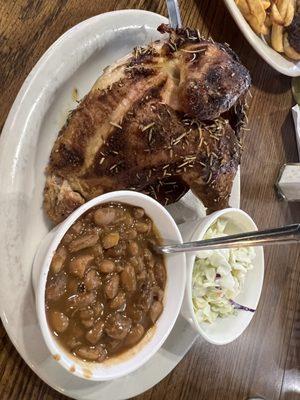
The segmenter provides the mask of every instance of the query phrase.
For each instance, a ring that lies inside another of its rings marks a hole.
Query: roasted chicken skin
[[[158,28],[161,33],[169,33],[169,39],[155,42],[143,48],[135,48],[133,53],[107,68],[90,91],[71,114],[58,136],[51,153],[49,164],[46,171],[46,182],[44,194],[44,207],[50,219],[55,223],[61,222],[75,209],[89,199],[106,192],[123,189],[137,190],[151,195],[164,204],[176,202],[190,187],[210,211],[226,207],[240,159],[240,130],[244,122],[245,95],[250,85],[250,75],[232,50],[227,46],[202,38],[197,31],[189,29],[174,30],[163,24]]]

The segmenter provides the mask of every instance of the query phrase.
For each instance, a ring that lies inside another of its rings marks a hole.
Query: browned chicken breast
[[[155,42],[145,47],[134,49],[133,53],[107,68],[91,90],[72,113],[60,132],[52,150],[48,167],[44,198],[45,209],[52,222],[58,223],[68,216],[73,210],[91,198],[106,192],[123,189],[142,191],[153,196],[164,204],[176,202],[190,187],[210,211],[226,207],[240,158],[240,129],[244,121],[244,97],[250,85],[250,77],[246,68],[242,66],[234,52],[227,46],[203,39],[198,32],[190,29],[171,30],[167,25],[160,25],[160,33],[169,32],[169,40]]]

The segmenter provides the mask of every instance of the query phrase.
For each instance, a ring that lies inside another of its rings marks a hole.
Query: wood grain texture
[[[134,399],[139,400],[197,399],[202,400],[243,400],[250,396],[260,396],[268,400],[295,400],[300,398],[300,310],[299,293],[300,289],[299,246],[282,246],[267,249],[265,279],[262,297],[256,314],[249,328],[236,342],[219,348],[208,344],[199,339],[175,370],[155,387]],[[273,186],[280,167],[283,163],[297,161],[297,153],[293,126],[290,109],[293,102],[290,89],[290,79],[277,73],[261,60],[243,38],[220,0],[181,0],[183,24],[199,28],[203,34],[212,36],[215,40],[229,43],[249,69],[253,79],[252,98],[249,116],[249,131],[245,140],[245,151],[242,162],[242,208],[250,214],[261,228],[300,221],[300,208],[298,204],[287,204],[277,200]],[[28,73],[48,47],[65,31],[79,22],[97,14],[117,9],[138,8],[149,10],[166,15],[166,8],[163,0],[18,0],[0,0],[0,129],[3,125],[15,97]],[[0,323],[0,400],[67,399],[42,382],[19,357]]]

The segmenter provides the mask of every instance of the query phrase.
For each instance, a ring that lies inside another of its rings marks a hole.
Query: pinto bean
[[[69,304],[71,307],[82,308],[87,307],[92,304],[96,301],[97,293],[96,291],[89,291],[91,292],[86,292],[77,294],[69,297],[67,300]]]
[[[142,311],[134,307],[129,311],[129,315],[133,322],[136,323],[141,323],[143,319],[144,315]]]
[[[100,339],[102,335],[104,327],[104,322],[100,320],[97,320],[94,325],[86,334],[86,338],[91,344],[95,345]]]
[[[148,272],[148,278],[150,281],[152,285],[156,285],[156,280],[153,270],[149,269]]]
[[[143,222],[139,221],[138,220],[135,224],[135,229],[136,229],[138,233],[147,233],[151,228],[151,227],[150,223]]]
[[[70,277],[68,280],[67,285],[67,289],[68,293],[76,294],[78,291],[79,286],[80,282],[80,280],[76,278]]]
[[[116,267],[116,272],[119,273],[123,271],[124,270],[124,266],[123,266],[120,264],[119,263]]]
[[[130,241],[127,246],[128,252],[130,256],[137,256],[139,253],[139,245],[134,241]]]
[[[49,301],[56,301],[64,294],[66,290],[67,280],[67,276],[64,274],[60,274],[55,277],[52,278],[49,283],[47,281],[46,294],[46,299]]]
[[[93,307],[94,316],[97,318],[103,315],[104,309],[104,304],[99,302],[97,302]]]
[[[96,270],[92,269],[86,273],[84,280],[84,284],[87,291],[91,290],[98,289],[101,285],[102,284],[100,275],[99,274]]]
[[[57,249],[52,259],[51,265],[50,267],[52,271],[54,274],[58,274],[62,269],[66,260],[67,256],[67,252],[66,248],[62,246]]]
[[[125,255],[127,246],[126,245],[125,241],[119,241],[119,243],[115,246],[111,248],[107,249],[106,254],[108,257],[117,258],[123,257]]]
[[[83,319],[81,321],[82,325],[86,328],[88,328],[88,329],[93,327],[94,323],[94,318],[92,317],[93,318]]]
[[[144,254],[143,252],[144,259],[148,267],[153,268],[155,263],[153,254],[152,253],[149,249],[145,248],[147,249],[144,249]]]
[[[81,345],[83,340],[84,340],[84,330],[79,325],[75,324],[76,325],[70,326],[68,333],[70,336],[67,342],[67,346],[72,350],[77,347]]]
[[[93,326],[94,322],[94,310],[89,307],[85,309],[84,309],[79,312],[79,316],[81,324],[86,328],[90,328]]]
[[[144,312],[148,311],[151,305],[153,300],[153,296],[150,282],[146,279],[142,284],[139,289],[139,293],[136,302],[137,307]]]
[[[67,346],[72,350],[77,347],[81,345],[81,341],[77,338],[75,337],[71,337],[67,342]]]
[[[116,214],[116,210],[115,210],[112,208],[101,208],[97,210],[96,210],[94,214],[94,221],[96,225],[101,226],[106,226],[111,224],[115,221],[117,216]]]
[[[156,286],[152,288],[153,299],[158,301],[161,302],[162,302],[164,295],[164,291],[158,286]]]
[[[112,339],[114,338],[107,337],[106,347],[110,354],[116,352],[123,342],[122,340]]]
[[[106,259],[99,264],[99,268],[100,272],[105,273],[110,273],[114,272],[115,268],[116,267],[114,262],[112,260]]]
[[[56,332],[60,333],[65,332],[69,325],[69,319],[64,313],[56,311],[52,311],[54,312],[51,312],[50,317],[52,327]]]
[[[157,282],[161,289],[163,289],[165,288],[166,280],[166,271],[164,265],[160,263],[156,263],[154,267],[154,275]]]
[[[134,223],[132,222],[134,222],[132,217],[129,212],[128,212],[124,213],[124,214],[121,220],[125,225],[130,226]]]
[[[125,339],[125,345],[130,346],[132,346],[140,341],[143,336],[145,331],[144,327],[140,324],[138,324],[131,328],[131,329]]]
[[[88,266],[94,260],[94,256],[89,254],[86,254],[76,257],[70,261],[69,266],[69,270],[71,274],[77,277],[82,279]]]
[[[74,337],[81,339],[85,336],[84,335],[85,331],[78,325],[76,324],[72,326],[70,334]]]
[[[136,289],[136,277],[134,268],[131,264],[127,264],[124,269],[121,273],[121,280],[122,286],[126,292],[134,292]]]
[[[83,223],[84,222],[79,220],[72,225],[70,230],[76,234],[80,234],[82,230],[84,225]]]
[[[147,279],[147,274],[146,270],[142,270],[141,272],[137,274],[137,281],[143,281]]]
[[[110,315],[107,319],[105,329],[106,334],[114,339],[116,339],[120,340],[124,339],[130,330],[132,322],[131,319],[119,313],[118,313]]]
[[[149,315],[152,322],[155,323],[158,318],[162,312],[163,310],[163,306],[161,302],[157,301],[155,301],[151,306],[149,311]]]
[[[88,361],[96,361],[100,362],[104,360],[106,358],[107,354],[107,353],[104,347],[100,346],[80,346],[75,352],[75,354],[79,356],[81,358]]]
[[[124,235],[124,237],[125,237],[130,240],[135,239],[137,236],[137,231],[134,229],[130,229],[126,231]]]
[[[103,257],[103,251],[102,247],[98,242],[93,248],[93,253],[96,259],[101,260]]]
[[[69,230],[64,236],[62,240],[62,242],[64,245],[68,245],[73,239],[74,237],[73,232],[72,234]]]
[[[126,306],[126,296],[124,292],[122,291],[120,291],[113,300],[111,300],[110,304],[110,308],[114,310],[120,309],[124,310],[124,309]]]
[[[86,319],[93,318],[94,316],[94,311],[92,309],[88,308],[87,309],[81,310],[79,313],[80,320],[81,319]]]
[[[120,281],[119,275],[115,274],[106,282],[104,289],[105,294],[108,299],[112,299],[117,295],[119,287],[119,279]]]
[[[113,247],[117,245],[119,241],[120,237],[119,233],[117,232],[110,232],[103,237],[102,242],[104,249],[108,249]]]
[[[134,218],[139,219],[143,218],[145,214],[145,213],[144,209],[140,208],[136,208],[133,210],[133,214]]]
[[[134,267],[136,273],[140,273],[145,270],[145,265],[143,259],[140,257],[131,257],[129,261]]]
[[[69,244],[68,248],[71,253],[76,252],[80,250],[94,246],[98,241],[99,237],[97,232],[91,232],[93,233],[88,233],[75,239],[70,243]]]

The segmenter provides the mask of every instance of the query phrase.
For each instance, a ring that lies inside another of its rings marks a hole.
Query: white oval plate
[[[274,50],[274,49],[264,42],[252,29],[236,5],[234,0],[224,0],[225,3],[230,13],[238,26],[249,43],[260,56],[272,67],[279,72],[287,76],[295,77],[300,76],[300,61],[296,61],[290,60]]]
[[[49,226],[42,209],[43,190],[45,179],[43,172],[47,164],[52,145],[70,110],[76,107],[76,103],[72,97],[72,93],[76,87],[80,99],[87,93],[104,68],[119,58],[129,53],[134,46],[144,44],[162,36],[155,30],[160,23],[166,23],[167,19],[154,13],[137,10],[127,10],[103,14],[89,19],[77,25],[59,38],[40,59],[25,81],[11,109],[0,138],[0,232],[1,236],[0,247],[0,312],[2,321],[9,336],[19,353],[36,374],[54,389],[75,399],[86,400],[102,399],[119,400],[135,396],[150,388],[166,376],[178,363],[190,348],[196,338],[196,334],[182,317],[179,317],[170,335],[161,349],[142,368],[123,378],[108,382],[88,382],[69,374],[50,357],[39,328],[35,310],[33,290],[31,284],[31,269],[34,255],[39,243],[49,230]],[[201,212],[198,201],[189,192],[179,206],[171,205],[171,212],[189,216],[194,214],[190,211],[196,207]],[[231,198],[231,205],[239,207],[239,176],[237,176]]]

